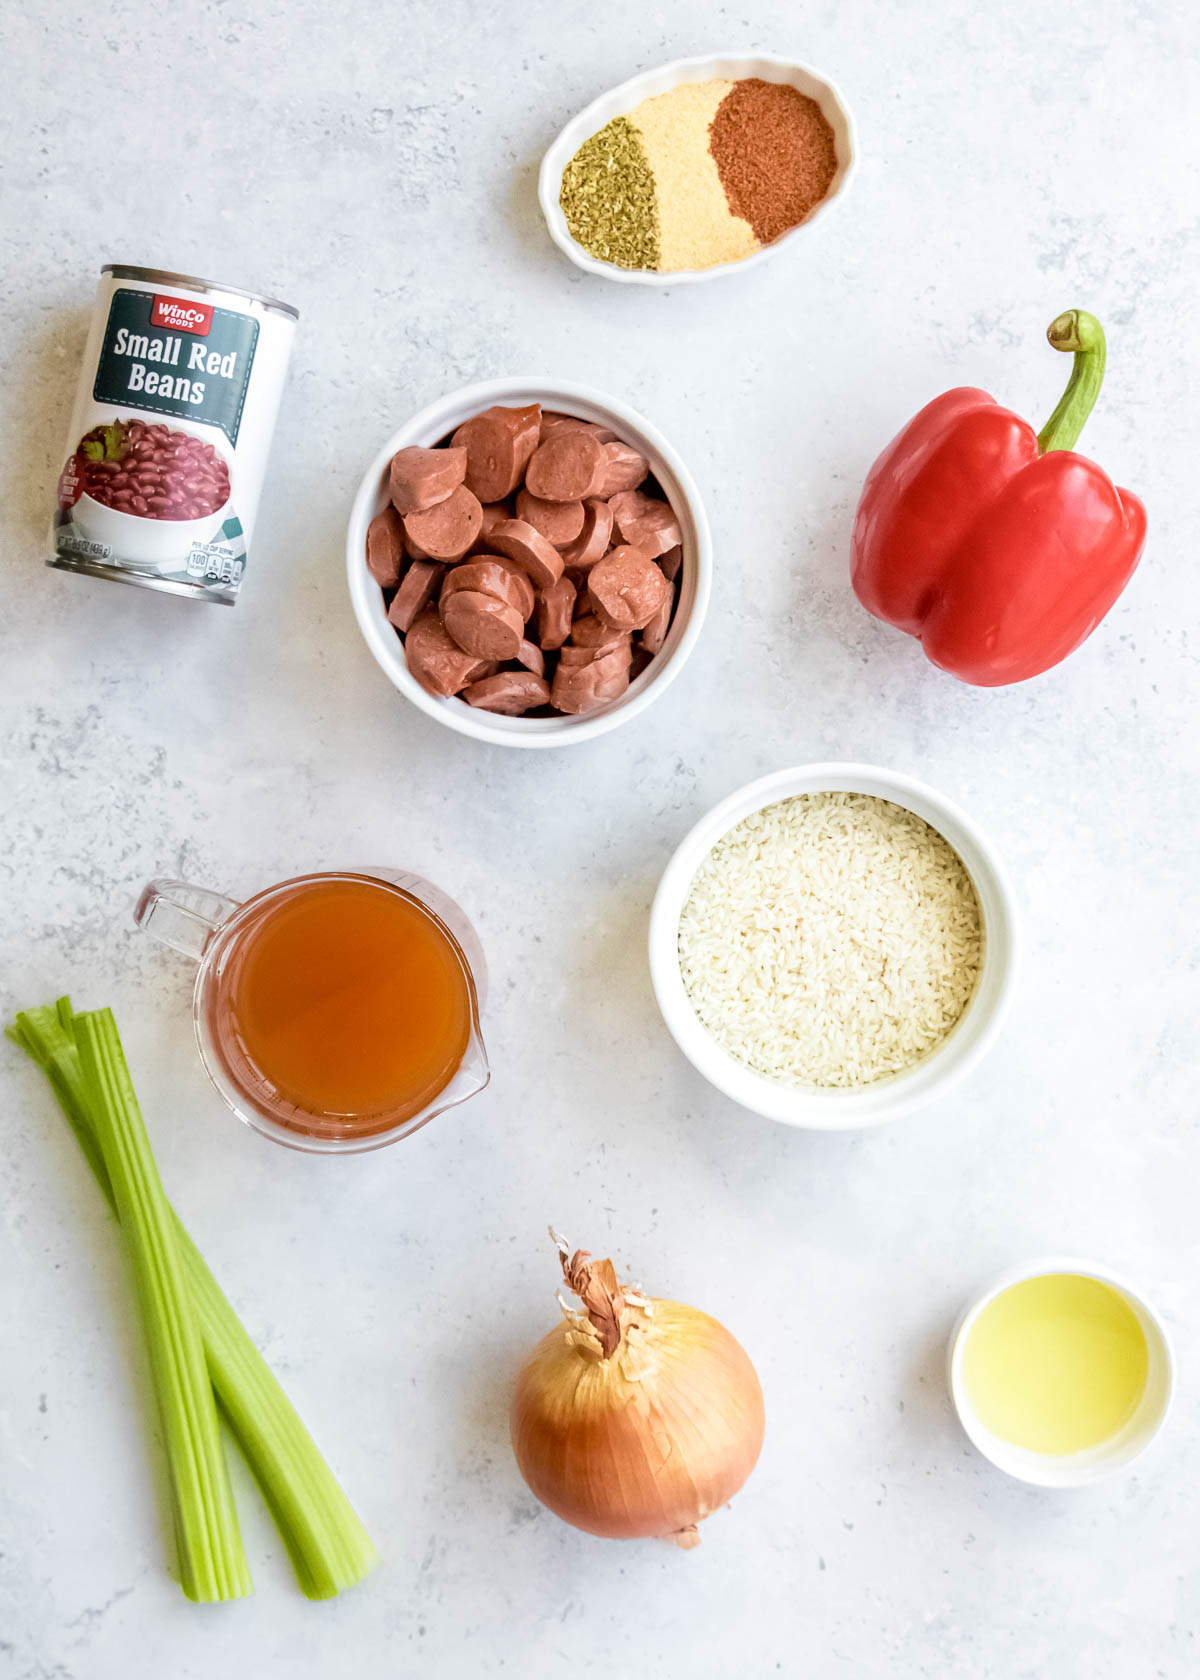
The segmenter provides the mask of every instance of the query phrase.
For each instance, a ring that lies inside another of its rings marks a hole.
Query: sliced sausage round
[[[610,502],[617,531],[624,542],[638,545],[654,558],[681,543],[679,522],[669,504],[659,498],[647,496],[636,488],[615,494]]]
[[[519,612],[493,596],[477,591],[458,591],[448,596],[441,605],[442,621],[452,640],[465,652],[481,659],[508,660],[514,658],[524,639],[524,622]]]
[[[556,411],[543,411],[541,433],[543,439],[551,432],[557,429],[576,430],[584,431],[594,436],[602,444],[615,439],[616,433],[610,428],[600,423],[588,421]]]
[[[593,613],[588,613],[575,619],[571,629],[571,642],[578,647],[589,647],[593,648],[611,644],[620,636],[628,636],[631,632],[613,627]]]
[[[545,666],[543,650],[537,645],[527,639],[522,641],[515,656],[518,663],[526,669],[539,676],[544,676]]]
[[[582,529],[577,540],[562,550],[564,564],[584,571],[601,559],[608,549],[612,535],[614,520],[613,511],[605,501],[593,498],[584,503],[584,517]]]
[[[577,591],[577,597],[572,617],[577,620],[584,616],[593,616],[587,592],[587,582],[588,574],[586,570],[573,570],[563,573],[568,575],[575,586]]]
[[[529,580],[514,562],[498,556],[471,559],[453,568],[446,577],[441,596],[443,604],[450,594],[460,591],[476,591],[493,596],[519,612],[523,623],[533,615],[535,604],[534,590]]]
[[[406,532],[405,537],[405,550],[410,559],[430,560],[431,556]]]
[[[526,474],[526,488],[533,495],[549,501],[574,501],[596,495],[603,473],[603,445],[589,432],[560,425],[552,430],[539,445],[529,462]]]
[[[570,633],[577,590],[573,581],[565,576],[538,593],[537,603],[537,624],[539,640],[544,651],[552,651],[561,647]]]
[[[431,694],[444,697],[454,694],[471,682],[486,676],[488,669],[487,663],[463,651],[448,634],[437,612],[426,609],[413,623],[404,643],[408,667],[417,682]]]
[[[559,664],[551,691],[551,704],[563,712],[576,715],[590,711],[621,696],[629,686],[629,660],[623,649],[614,651],[591,663],[576,667]]]
[[[400,580],[405,558],[403,532],[399,516],[392,505],[388,505],[369,524],[366,539],[366,564],[371,577],[383,589],[394,588]]]
[[[639,638],[640,648],[653,657],[660,652],[664,644],[672,618],[674,606],[673,591],[669,591],[661,607],[643,628]]]
[[[507,500],[481,504],[481,528],[475,544],[477,550],[486,549],[488,537],[497,524],[514,516],[511,502]]]
[[[413,560],[404,575],[389,607],[388,619],[399,631],[408,632],[414,621],[428,606],[435,597],[444,569],[441,564],[420,560]]]
[[[610,632],[612,640],[595,646],[585,646],[569,643],[562,648],[560,655],[561,663],[569,667],[581,667],[592,663],[613,653],[620,652],[627,661],[632,657],[632,639],[630,633]]]
[[[574,543],[584,528],[585,516],[585,504],[581,501],[551,502],[535,496],[523,487],[516,495],[516,518],[530,524],[554,546],[561,550]]]
[[[614,549],[589,571],[589,600],[597,617],[618,630],[640,630],[651,621],[670,597],[671,587],[653,559],[641,548],[626,544]]]
[[[525,570],[535,587],[544,588],[557,581],[563,570],[563,560],[558,551],[527,522],[514,519],[495,525],[491,535],[491,546],[500,554],[512,559]]]
[[[467,451],[460,448],[427,448],[411,446],[400,450],[391,460],[389,471],[389,491],[392,503],[401,516],[429,508],[444,500],[463,483],[467,467]]]
[[[496,502],[508,497],[517,487],[538,444],[541,422],[540,404],[520,408],[492,407],[466,421],[453,433],[452,444],[466,450],[465,483],[481,502]]]
[[[543,676],[527,671],[504,671],[475,682],[463,691],[463,697],[470,705],[505,715],[519,715],[533,708],[550,704],[550,688]]]
[[[424,557],[452,563],[464,557],[480,533],[482,522],[482,509],[478,498],[462,484],[446,498],[432,507],[406,515],[403,519],[406,541]]]
[[[604,462],[602,483],[598,493],[603,499],[636,488],[644,482],[649,472],[649,462],[637,450],[615,438],[603,445]]]

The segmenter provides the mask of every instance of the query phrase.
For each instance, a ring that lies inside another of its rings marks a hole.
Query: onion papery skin
[[[758,1461],[765,1425],[762,1393],[752,1362],[737,1341],[716,1319],[680,1303],[658,1299],[647,1303],[649,1312],[627,1309],[622,1315],[622,1344],[606,1359],[573,1314],[543,1338],[519,1373],[511,1410],[512,1443],[519,1468],[533,1494],[565,1523],[604,1538],[664,1537],[688,1544],[689,1530],[737,1493]]]

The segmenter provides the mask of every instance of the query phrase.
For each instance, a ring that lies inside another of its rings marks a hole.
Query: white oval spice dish
[[[812,226],[846,190],[856,167],[856,140],[853,119],[839,91],[831,81],[805,65],[776,55],[720,55],[680,59],[632,78],[605,93],[567,123],[544,155],[539,174],[538,197],[553,242],[581,269],[617,282],[666,286],[707,280],[758,265],[811,232]],[[824,194],[800,224],[744,256],[707,266],[670,269],[624,267],[594,256],[573,237],[560,201],[563,173],[583,144],[617,117],[626,116],[645,101],[685,85],[719,81],[735,82],[756,78],[765,82],[788,85],[815,102],[832,130],[837,163]]]
[[[656,895],[650,929],[650,968],[659,1006],[678,1045],[710,1082],[744,1106],[787,1124],[840,1130],[884,1122],[939,1096],[973,1067],[995,1037],[1011,991],[1015,961],[1015,910],[1011,890],[995,852],[965,814],[923,783],[869,766],[829,764],[777,773],[735,793],[693,828],[669,864]]]

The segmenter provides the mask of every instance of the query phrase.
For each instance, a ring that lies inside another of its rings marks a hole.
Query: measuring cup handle
[[[199,962],[212,933],[239,907],[237,901],[210,890],[175,880],[152,881],[143,889],[134,912],[134,919],[139,928],[161,943]]]

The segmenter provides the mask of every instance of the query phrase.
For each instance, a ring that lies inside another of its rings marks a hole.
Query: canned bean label
[[[232,604],[241,584],[296,320],[290,306],[186,276],[112,265],[103,271],[64,468],[60,476],[50,565],[197,598]]]

